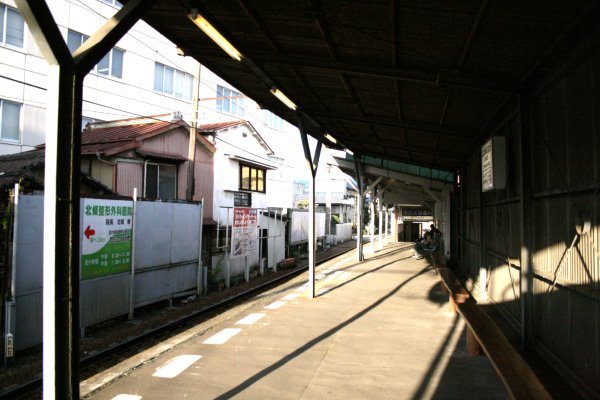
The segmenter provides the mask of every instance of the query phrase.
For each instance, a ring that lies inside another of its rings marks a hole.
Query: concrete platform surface
[[[413,260],[409,243],[391,243],[373,254],[366,251],[366,262],[357,263],[355,251],[317,267],[317,297],[309,300],[306,274],[223,315],[209,323],[203,323],[169,342],[169,350],[153,358],[133,370],[109,371],[104,373],[124,375],[92,394],[87,398],[127,400],[144,399],[505,399],[507,394],[486,357],[467,356],[465,348],[465,327],[459,316],[449,313],[447,296],[439,291],[439,280],[426,260]]]

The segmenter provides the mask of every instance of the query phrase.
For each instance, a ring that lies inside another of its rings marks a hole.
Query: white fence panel
[[[335,238],[336,242],[343,242],[351,239],[352,237],[352,224],[350,223],[346,223],[342,224],[336,224],[336,233]]]
[[[201,204],[192,203],[144,202],[137,202],[135,249],[135,285],[134,301],[137,306],[168,298],[196,289]],[[18,236],[15,241],[17,248],[16,303],[15,350],[21,350],[40,344],[42,340],[43,237],[43,195],[20,195]],[[86,327],[128,313],[130,301],[130,272],[83,280],[80,283],[80,325]]]
[[[306,210],[298,210],[294,209],[291,213],[290,244],[308,241],[308,232],[309,212]],[[325,236],[325,225],[326,213],[316,213],[315,219],[316,231],[316,236],[321,237]]]

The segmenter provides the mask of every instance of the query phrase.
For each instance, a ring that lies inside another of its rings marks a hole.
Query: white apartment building
[[[267,110],[262,110],[250,99],[192,58],[181,55],[176,46],[142,21],[134,26],[84,79],[82,114],[82,127],[89,122],[106,121],[179,112],[185,121],[191,124],[194,112],[193,98],[195,86],[198,90],[198,125],[235,120],[246,120],[252,124],[273,150],[269,158],[278,167],[267,174],[270,188],[276,189],[269,196],[268,207],[293,207],[293,178],[307,178],[309,174],[302,150],[300,137],[296,128]],[[48,67],[13,0],[0,0],[0,155],[30,150],[45,141],[46,88]],[[68,47],[72,51],[98,30],[122,6],[117,0],[46,0]]]

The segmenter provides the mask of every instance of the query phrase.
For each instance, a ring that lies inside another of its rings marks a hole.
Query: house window
[[[272,128],[277,129],[283,129],[283,119],[279,117],[271,112],[267,110],[262,110],[264,124]]]
[[[20,124],[21,104],[4,100],[0,100],[0,139],[7,141],[14,141],[18,142],[20,138],[19,132],[20,130]]]
[[[5,5],[0,4],[0,44],[21,48],[24,46],[24,21],[22,16],[19,11],[16,10]]]
[[[260,192],[265,193],[265,184],[266,170],[261,168],[253,167],[245,165],[240,165],[240,184],[239,186],[240,190],[244,190]]]
[[[240,93],[236,91],[217,85],[217,94],[216,92],[217,100],[217,111],[224,112],[240,116],[244,116],[244,96]]]
[[[184,72],[167,66],[157,62],[155,64],[154,90],[166,94],[171,95],[177,98],[181,98],[187,100],[192,100],[193,84],[193,76]]]
[[[118,78],[122,78],[124,51],[117,48],[113,48],[104,56],[96,66],[97,74],[108,75]],[[84,43],[89,37],[71,30],[69,30],[67,37],[67,45],[71,53],[72,53]]]
[[[245,192],[234,192],[234,207],[251,207],[251,193]]]
[[[156,199],[169,200],[176,199],[176,191],[177,171],[176,166],[165,164],[149,164],[146,165],[145,192],[144,197],[151,199]]]

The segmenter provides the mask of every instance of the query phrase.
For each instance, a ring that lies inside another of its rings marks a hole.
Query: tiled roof
[[[20,153],[4,155],[0,156],[0,189],[4,190],[15,185],[13,184],[20,182],[32,188],[42,188],[44,183],[39,180],[39,170],[44,168],[45,151],[37,149]]]
[[[0,189],[11,187],[18,182],[26,186],[30,189],[36,189],[43,190],[44,184],[43,172],[45,159],[45,149],[36,149],[29,151],[0,156]],[[98,192],[114,194],[111,189],[107,187],[100,182],[82,173],[81,174],[82,182],[86,182],[89,187],[94,188]]]
[[[27,169],[33,169],[39,166],[44,166],[45,156],[45,150],[41,149],[36,149],[34,150],[12,154],[4,155],[0,156],[0,172],[1,176],[9,176]]]

